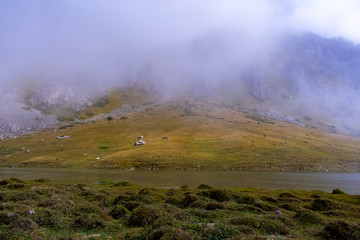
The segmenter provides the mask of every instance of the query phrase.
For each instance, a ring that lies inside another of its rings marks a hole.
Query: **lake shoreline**
[[[136,184],[145,185],[151,187],[178,187],[184,184],[194,186],[201,184],[207,184],[219,187],[251,187],[275,189],[319,190],[330,192],[333,188],[339,188],[350,194],[360,194],[360,187],[358,183],[360,182],[360,173],[333,173],[329,172],[325,173],[307,172],[288,172],[244,171],[222,171],[160,170],[152,171],[147,170],[91,169],[63,168],[0,168],[0,178],[17,177],[27,179],[42,178],[46,178],[59,183],[72,183],[97,184],[102,181],[106,180],[117,181],[128,181]]]

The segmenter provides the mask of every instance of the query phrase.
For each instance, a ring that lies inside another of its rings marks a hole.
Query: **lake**
[[[62,183],[75,183],[96,184],[103,180],[124,181],[128,181],[137,184],[154,187],[179,187],[183,185],[196,186],[200,184],[206,184],[219,187],[253,187],[275,189],[314,190],[320,190],[330,192],[336,187],[347,193],[360,195],[360,173],[314,173],[292,172],[268,172],[216,171],[178,171],[160,170],[154,171],[138,170],[130,171],[114,169],[84,169],[50,168],[0,168],[0,178],[18,177],[24,179],[48,178],[55,182]]]

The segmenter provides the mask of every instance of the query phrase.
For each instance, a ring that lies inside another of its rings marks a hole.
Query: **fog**
[[[62,82],[87,91],[105,89],[115,86],[130,86],[140,84],[169,98],[183,91],[197,92],[203,87],[214,89],[224,85],[230,85],[250,67],[268,66],[273,56],[282,46],[284,38],[292,34],[312,32],[326,38],[342,37],[356,44],[360,43],[360,34],[355,23],[360,23],[360,2],[356,0],[251,0],[118,0],[1,0],[0,8],[0,89],[6,90]]]
[[[223,1],[207,0],[134,0],[130,1],[70,0],[53,1],[39,0],[2,0],[0,4],[0,63],[0,80],[2,87],[16,85],[20,82],[39,81],[49,82],[66,81],[78,84],[86,82],[96,85],[120,85],[139,80],[139,73],[145,74],[149,70],[153,75],[146,76],[151,83],[162,89],[177,89],[178,85],[189,84],[201,75],[201,81],[217,82],[227,80],[216,77],[231,69],[239,68],[252,61],[261,61],[258,56],[266,57],[269,51],[275,49],[284,33],[304,31],[316,32],[328,37],[341,35],[354,41],[360,41],[360,33],[356,29],[356,22],[360,22],[358,11],[360,7],[358,1],[287,1],[267,0],[246,1],[227,0]],[[207,37],[211,40],[205,40],[206,47],[201,41]]]

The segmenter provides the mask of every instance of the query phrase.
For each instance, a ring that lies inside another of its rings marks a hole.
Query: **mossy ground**
[[[338,194],[315,191],[272,190],[249,188],[214,188],[203,185],[198,188],[190,188],[186,186],[176,189],[147,188],[129,183],[114,183],[104,180],[102,185],[64,184],[55,184],[45,179],[25,180],[11,178],[0,181],[0,239],[7,239],[344,239],[360,239],[360,197],[343,193]]]

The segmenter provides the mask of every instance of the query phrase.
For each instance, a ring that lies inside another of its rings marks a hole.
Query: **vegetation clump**
[[[199,200],[199,197],[195,195],[191,194],[186,194],[185,199],[184,197],[182,204],[183,202],[183,207],[188,207],[193,203],[198,200]]]
[[[280,193],[279,196],[281,198],[298,198],[296,196],[288,192],[282,192],[284,193]]]
[[[106,184],[89,185],[81,184],[65,185],[43,180],[23,180],[16,178],[2,180],[0,186],[0,239],[37,239],[37,235],[44,239],[80,239],[84,238],[115,239],[315,239],[359,239],[360,212],[358,210],[358,196],[317,192],[318,198],[312,198],[313,192],[299,191],[284,192],[280,193],[274,190],[231,188],[233,189],[220,188],[200,189],[191,187],[176,189],[161,189],[145,187],[123,182],[117,183],[110,181]],[[13,184],[23,184],[22,188],[8,188]],[[284,202],[284,199],[297,200]]]
[[[332,240],[340,239],[343,240],[349,240],[360,239],[360,225],[355,226],[357,225],[350,224],[342,220],[338,220],[327,224],[321,233],[321,237],[322,235],[323,239]]]
[[[123,181],[119,182],[112,184],[112,187],[120,187],[131,186],[131,183],[126,181]]]
[[[318,198],[320,199],[314,199],[311,203],[309,207],[311,210],[318,211],[324,211],[331,210],[335,208],[335,204],[329,200],[328,199],[324,199]]]
[[[110,214],[114,219],[119,219],[123,217],[127,214],[127,209],[123,206],[121,205],[117,205],[111,209]]]
[[[101,98],[100,98],[95,102],[93,104],[94,107],[101,108],[105,107],[110,101],[108,97],[109,96],[105,96]]]
[[[142,227],[146,226],[151,225],[158,219],[164,215],[163,211],[154,206],[150,205],[148,206],[144,206],[134,209],[128,221],[128,226]]]
[[[332,194],[345,194],[345,192],[344,192],[339,189],[333,189]]]
[[[198,189],[202,190],[207,189],[211,189],[212,187],[210,185],[204,184],[200,184],[198,187]]]
[[[235,201],[240,204],[245,204],[254,205],[256,201],[255,197],[251,196],[247,194],[236,194],[235,196],[234,194]]]
[[[105,227],[105,223],[104,221],[99,215],[95,214],[83,214],[83,215],[76,217],[73,222],[73,226],[75,229],[79,229],[92,230],[102,229]]]
[[[319,215],[315,212],[308,210],[302,209],[298,211],[297,210],[295,217],[295,219],[299,221],[302,224],[306,225],[319,224],[323,223],[323,221],[320,215]]]
[[[219,202],[229,201],[231,199],[230,196],[230,195],[227,190],[223,189],[211,189],[207,191],[203,191],[199,193],[200,196],[204,196],[210,198]]]

